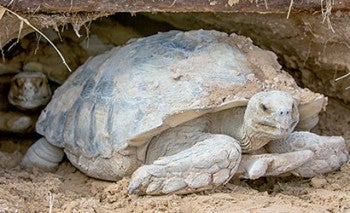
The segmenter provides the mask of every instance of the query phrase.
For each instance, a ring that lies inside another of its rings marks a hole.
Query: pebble
[[[327,184],[327,180],[325,178],[319,177],[315,177],[311,179],[311,185],[315,188],[322,188]]]

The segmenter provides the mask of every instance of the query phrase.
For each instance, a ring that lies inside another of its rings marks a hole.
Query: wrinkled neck
[[[269,135],[263,132],[257,131],[253,128],[248,125],[247,125],[245,121],[240,130],[240,133],[241,137],[240,142],[241,148],[243,153],[248,153],[253,152],[261,148],[269,142],[274,139],[271,135]]]

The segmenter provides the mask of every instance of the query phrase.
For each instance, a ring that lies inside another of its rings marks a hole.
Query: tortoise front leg
[[[25,113],[17,112],[8,112],[0,111],[0,131],[6,132],[17,133],[23,133],[34,132],[35,123],[37,119],[37,117],[35,116],[30,116],[23,114]]]
[[[348,153],[345,142],[344,138],[337,136],[320,136],[316,134],[308,132],[293,132],[290,136],[284,139],[272,141],[266,147],[267,151],[274,153],[286,153],[304,150],[311,150],[314,154],[306,163],[298,167],[291,171],[294,175],[304,177],[312,177],[321,174],[327,173],[333,171],[337,169],[348,160]]]
[[[171,193],[182,194],[194,192],[212,188],[227,182],[237,170],[241,157],[241,149],[237,141],[231,137],[224,135],[207,134],[206,139],[197,143],[191,147],[176,154],[162,157],[155,161],[149,165],[145,165],[136,170],[132,176],[131,182],[129,186],[129,193],[146,194],[167,194]]]

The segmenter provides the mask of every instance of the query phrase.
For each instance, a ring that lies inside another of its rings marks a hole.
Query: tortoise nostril
[[[289,115],[290,111],[288,110],[282,110],[278,113],[281,115]]]

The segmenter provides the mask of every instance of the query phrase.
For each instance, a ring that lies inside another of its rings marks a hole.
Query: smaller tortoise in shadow
[[[21,164],[27,167],[33,166],[52,171],[58,164],[65,153],[72,164],[89,176],[107,180],[117,180],[125,176],[132,175],[129,192],[153,194],[186,193],[212,188],[225,183],[236,174],[242,177],[254,179],[262,176],[277,175],[290,172],[296,175],[308,177],[335,170],[347,160],[348,155],[343,137],[326,137],[303,131],[293,132],[295,128],[306,131],[310,130],[318,121],[318,114],[326,103],[326,97],[298,87],[290,76],[281,70],[274,54],[254,46],[249,39],[233,34],[229,36],[223,32],[199,30],[190,32],[171,31],[136,40],[91,59],[79,68],[55,93],[51,101],[41,115],[36,126],[37,132],[44,136],[30,148]]]
[[[52,95],[52,91],[59,85],[62,84],[67,77],[67,73],[63,72],[59,72],[53,68],[45,66],[39,62],[31,61],[23,66],[23,72],[15,68],[3,66],[0,71],[0,90],[5,94],[0,94],[0,132],[18,133],[22,133],[22,134],[34,132],[35,124],[40,112],[50,100]]]
[[[50,101],[51,97],[51,89],[48,80],[44,74],[40,72],[36,71],[24,71],[26,72],[21,72],[17,74],[12,78],[10,90],[8,95],[8,99],[10,103],[20,109],[25,110],[35,110],[46,105]]]
[[[22,71],[13,76],[9,74],[4,73],[1,77],[3,81],[0,82],[0,90],[1,90],[8,94],[0,95],[2,97],[0,109],[0,132],[23,133],[33,132],[34,130],[35,123],[41,109],[48,103],[51,98],[51,88],[48,80],[43,73],[35,71]]]

